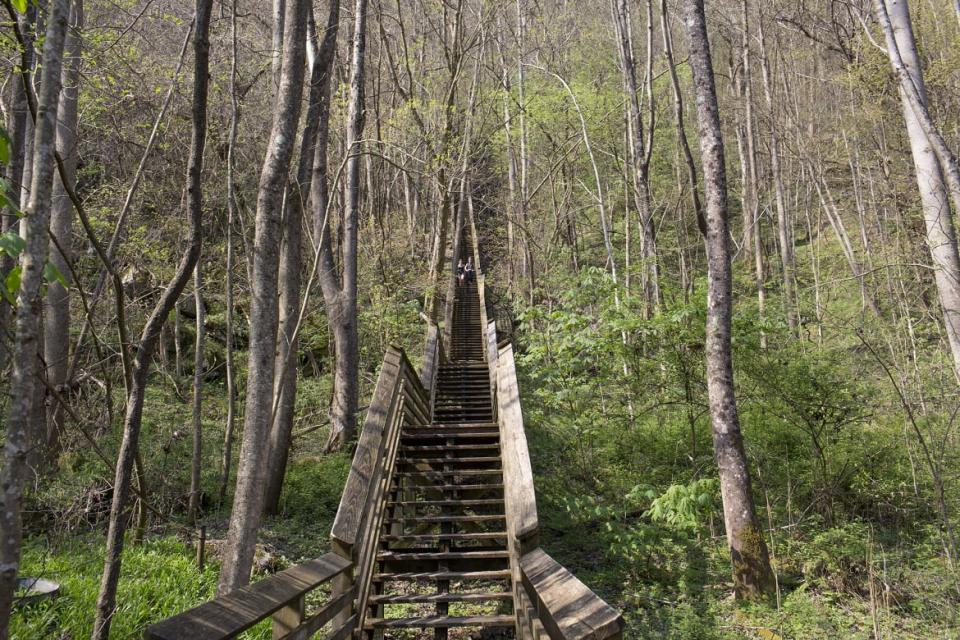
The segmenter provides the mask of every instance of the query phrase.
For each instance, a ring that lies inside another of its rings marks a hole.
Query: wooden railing
[[[424,349],[423,364],[420,379],[423,388],[429,391],[429,412],[431,419],[426,422],[431,423],[436,392],[435,380],[440,366],[446,362],[446,355],[443,348],[442,334],[438,326],[431,322],[428,328]]]
[[[400,347],[390,347],[386,353],[375,390],[360,437],[331,533],[332,551],[355,565],[355,583],[340,587],[344,591],[351,589],[355,597],[353,623],[354,628],[362,628],[367,610],[367,602],[386,505],[401,433],[403,426],[409,424],[424,425],[430,422],[430,396]],[[442,347],[438,337],[432,360],[424,363],[424,371],[431,367],[436,370]],[[428,336],[435,333],[435,326],[431,326]]]
[[[346,640],[362,625],[388,489],[391,481],[401,430],[405,424],[429,424],[431,396],[426,389],[433,386],[433,377],[443,357],[443,349],[435,324],[428,329],[423,376],[416,374],[402,349],[392,346],[386,352],[331,533],[332,552],[296,566],[150,626],[144,636],[149,640],[170,640],[188,638],[199,640],[225,640],[232,638],[268,618],[273,617],[273,639],[306,640],[329,625],[327,640]],[[307,595],[321,585],[332,581],[331,595],[324,606],[308,614],[305,605]]]
[[[539,526],[532,469],[522,414],[513,348],[508,342],[503,348],[498,347],[496,323],[487,317],[485,302],[485,276],[480,270],[480,255],[475,221],[471,207],[469,220],[475,265],[478,271],[478,285],[485,352],[490,370],[491,388],[500,435],[508,543],[517,621],[517,639],[522,640],[549,638],[553,640],[618,640],[622,638],[624,622],[620,614],[539,547]]]
[[[301,640],[310,637],[336,618],[345,618],[341,624],[334,624],[335,630],[326,636],[330,640],[345,640],[354,626],[349,613],[353,592],[348,589],[335,594],[318,610],[307,615],[305,604],[307,594],[323,584],[349,574],[352,563],[333,553],[328,554],[273,575],[252,585],[235,590],[225,596],[215,599],[174,617],[166,619],[147,628],[145,636],[148,640],[223,640],[234,637],[268,617],[273,616],[273,639]]]
[[[500,433],[508,541],[517,623],[517,637],[522,640],[547,637],[553,640],[619,640],[625,624],[621,615],[539,547],[539,526],[531,462],[523,423],[513,347],[509,344],[497,350],[495,322],[488,325],[488,355],[490,367],[496,371],[496,400]]]

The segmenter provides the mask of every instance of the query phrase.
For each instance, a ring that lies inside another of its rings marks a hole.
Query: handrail
[[[401,348],[392,345],[387,350],[353,460],[331,533],[333,551],[355,563],[355,585],[341,584],[339,590],[353,589],[354,596],[355,628],[362,627],[367,610],[366,603],[374,566],[386,501],[392,479],[401,431],[405,424],[427,424],[430,419],[430,396]],[[437,365],[436,360],[425,364],[425,370],[428,364]],[[439,344],[433,358],[439,354]]]
[[[508,530],[510,537],[519,543],[519,552],[522,556],[528,549],[536,548],[539,526],[530,457],[524,428],[512,345],[508,344],[498,351],[497,372],[497,388],[498,422],[500,429],[502,464],[505,482],[505,496]]]
[[[436,389],[435,380],[440,366],[446,362],[446,355],[444,351],[442,333],[435,323],[431,322],[428,327],[426,340],[424,348],[423,364],[420,378],[423,388],[430,391],[429,406],[429,413],[430,419],[427,423],[432,422],[433,411]]]
[[[536,614],[536,618],[528,621],[531,637],[540,637],[538,632],[541,627],[552,640],[584,640],[621,639],[625,625],[622,615],[598,596],[571,573],[541,549],[536,549],[523,555],[520,561],[520,569],[524,593],[523,599]]]
[[[523,421],[513,348],[510,343],[497,349],[496,322],[488,322],[485,333],[488,366],[496,373],[494,382],[501,447],[508,542],[517,624],[517,637],[521,640],[548,637],[552,640],[621,640],[625,625],[621,615],[539,547],[539,527],[531,463]]]
[[[311,637],[332,621],[327,640],[348,640],[362,626],[368,608],[366,603],[402,429],[406,425],[431,424],[436,374],[445,359],[442,336],[436,323],[428,325],[422,373],[417,374],[402,348],[391,345],[386,351],[331,532],[332,552],[205,603],[148,627],[144,636],[149,640],[170,640],[190,637],[199,640],[228,640],[268,617],[273,616],[273,639],[304,640]],[[306,615],[305,596],[319,585],[332,580],[331,600],[319,610]]]
[[[196,640],[224,640],[234,637],[272,615],[273,619],[273,638],[290,640],[309,637],[321,629],[329,622],[349,608],[352,592],[348,591],[333,595],[327,604],[309,616],[305,615],[305,596],[319,586],[348,572],[352,566],[350,562],[331,552],[323,556],[290,568],[251,585],[237,589],[224,596],[207,602],[187,611],[149,626],[145,633],[146,640],[180,640],[187,637]],[[330,634],[328,638],[342,637],[342,627]]]

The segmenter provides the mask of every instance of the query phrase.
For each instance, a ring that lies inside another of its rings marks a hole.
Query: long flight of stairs
[[[513,591],[508,557],[499,432],[491,403],[488,368],[483,353],[479,299],[475,283],[466,283],[456,288],[449,361],[439,368],[432,424],[403,430],[375,569],[363,637],[404,638],[514,638]]]

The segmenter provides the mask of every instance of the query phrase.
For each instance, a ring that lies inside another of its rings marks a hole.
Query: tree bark
[[[9,131],[13,145],[8,171],[8,198],[20,209],[26,208],[26,202],[21,201],[21,195],[25,192],[23,182],[28,172],[25,166],[27,159],[27,149],[31,144],[32,139],[29,135],[33,129],[27,127],[31,120],[26,89],[32,82],[32,63],[33,57],[32,40],[25,37],[21,57],[21,68],[18,74],[13,76],[12,125]],[[8,335],[12,335],[13,308],[4,301],[0,301],[0,371],[6,371],[9,353]],[[14,210],[4,210],[0,232],[10,231],[19,225],[19,219]],[[4,254],[0,259],[0,277],[6,278],[15,265],[14,259]],[[28,30],[23,27],[29,18],[29,14],[25,16],[18,16],[17,26],[22,34],[26,34]]]
[[[735,595],[739,598],[753,598],[770,593],[774,587],[774,579],[762,531],[754,508],[751,483],[735,400],[731,346],[732,274],[728,235],[727,189],[720,119],[704,10],[702,0],[684,0],[684,19],[689,39],[690,63],[696,99],[705,190],[707,260],[708,264],[708,300],[706,334],[707,384],[714,439],[715,456],[719,471],[727,537],[732,559]]]
[[[46,36],[43,45],[41,81],[33,147],[30,196],[22,226],[25,244],[21,257],[21,279],[17,302],[17,310],[12,359],[13,368],[10,381],[10,391],[4,448],[4,465],[0,475],[2,502],[0,506],[0,640],[8,637],[9,623],[21,555],[22,533],[21,499],[28,468],[27,462],[30,446],[28,432],[34,409],[38,342],[38,334],[41,329],[41,301],[40,292],[49,251],[49,231],[56,137],[55,131],[65,35],[69,12],[69,0],[52,0],[49,5]]]
[[[75,189],[78,158],[77,145],[78,98],[79,90],[82,40],[80,35],[84,25],[83,0],[74,0],[64,47],[64,63],[57,121],[57,150],[63,160],[68,180]],[[59,393],[64,393],[68,372],[70,340],[70,292],[60,281],[49,282],[45,303],[44,324],[44,356],[47,380]],[[50,231],[55,241],[51,242],[50,261],[65,278],[69,278],[69,268],[72,225],[74,213],[73,206],[65,190],[60,176],[56,174],[53,189]],[[52,462],[59,453],[60,439],[64,425],[64,413],[59,403],[54,402],[47,408],[47,456]]]
[[[945,329],[953,358],[955,374],[960,380],[960,262],[955,229],[950,207],[950,197],[954,198],[954,205],[960,210],[960,176],[957,172],[957,163],[929,118],[925,85],[919,55],[913,33],[907,0],[874,0],[876,16],[884,32],[891,64],[898,75],[903,114],[912,153],[926,229],[926,239],[931,256]],[[949,195],[944,177],[952,183]]]
[[[792,333],[796,334],[798,322],[796,291],[796,271],[793,238],[792,219],[786,205],[786,198],[780,163],[780,143],[778,129],[775,119],[772,84],[763,25],[764,19],[762,13],[758,19],[759,58],[769,121],[770,151],[770,171],[774,185],[777,216],[777,229],[782,271],[784,306],[788,326]]]
[[[195,341],[192,406],[192,446],[191,479],[187,519],[189,524],[195,524],[200,506],[202,459],[202,388],[204,368],[205,330],[206,316],[202,294],[203,286],[202,262],[198,259],[194,272],[195,330]]]
[[[268,477],[264,505],[264,514],[277,514],[291,441],[297,386],[298,325],[301,287],[301,254],[303,213],[305,208],[304,199],[311,193],[312,165],[315,154],[317,128],[321,102],[324,98],[324,85],[328,71],[320,63],[328,53],[319,50],[312,8],[309,8],[307,43],[313,53],[314,62],[311,70],[309,96],[295,182],[289,187],[283,227],[279,278],[280,282],[279,323],[274,406],[275,415],[269,443]]]
[[[766,296],[764,256],[763,251],[758,178],[756,140],[754,124],[752,78],[752,58],[750,48],[749,7],[748,0],[742,0],[742,56],[744,109],[744,118],[745,150],[747,163],[745,167],[748,180],[745,199],[753,231],[752,235],[753,243],[754,272],[757,289],[759,315],[762,321],[765,315]],[[766,337],[762,331],[760,337],[761,347],[766,348]]]
[[[307,0],[287,0],[284,19],[283,60],[271,134],[260,177],[257,202],[252,290],[250,310],[250,343],[244,429],[237,472],[237,482],[223,562],[219,578],[218,593],[222,595],[248,583],[262,510],[267,474],[267,448],[272,424],[278,321],[278,272],[282,206],[301,107],[304,72],[307,8]]]
[[[702,235],[706,236],[706,228],[704,215],[699,193],[697,170],[686,134],[683,99],[679,80],[673,55],[672,36],[669,26],[667,0],[661,0],[660,6],[661,12],[661,26],[665,56],[667,61],[674,99],[674,117],[677,130],[678,144],[682,152],[687,171],[691,199],[699,229]]]
[[[634,198],[641,225],[641,255],[643,262],[644,276],[643,281],[646,312],[649,317],[658,306],[660,298],[657,247],[652,213],[650,207],[649,170],[649,150],[644,142],[644,125],[640,107],[636,77],[629,6],[627,0],[616,0],[615,14],[619,45],[620,58],[623,69],[623,78],[628,99],[630,124],[628,128],[632,135],[630,157],[633,167]],[[652,82],[650,64],[648,64],[646,82]],[[652,139],[647,143],[652,145]]]
[[[226,243],[226,267],[225,290],[226,313],[225,350],[225,368],[227,400],[227,412],[221,463],[220,484],[218,494],[218,509],[225,499],[229,481],[232,457],[233,434],[235,421],[236,396],[234,362],[234,229],[237,216],[237,205],[235,179],[235,171],[237,130],[240,115],[239,110],[237,67],[237,0],[231,0],[231,79],[230,83],[231,109],[227,156],[227,203],[228,213]]]
[[[190,277],[200,255],[202,240],[202,199],[201,180],[206,133],[209,66],[209,42],[208,37],[212,0],[197,0],[195,7],[194,52],[194,74],[191,147],[187,170],[188,217],[189,221],[188,246],[174,274],[144,326],[132,368],[122,440],[117,463],[107,539],[104,569],[97,601],[92,640],[107,640],[116,603],[116,592],[119,580],[127,517],[125,513],[135,459],[138,455],[138,445],[148,376],[161,329],[180,296]]]
[[[356,0],[354,11],[354,29],[351,56],[348,107],[348,128],[345,143],[347,158],[341,245],[342,267],[341,281],[337,282],[330,243],[329,224],[324,225],[321,250],[325,253],[320,265],[320,278],[335,348],[334,388],[331,412],[331,430],[327,445],[328,449],[340,447],[355,436],[359,381],[357,307],[357,257],[360,159],[364,114],[363,96],[367,9],[367,0]],[[318,144],[317,155],[321,152]]]

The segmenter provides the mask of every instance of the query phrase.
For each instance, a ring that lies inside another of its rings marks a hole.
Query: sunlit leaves
[[[0,164],[5,165],[9,163],[11,154],[12,141],[7,132],[4,128],[0,127]]]

